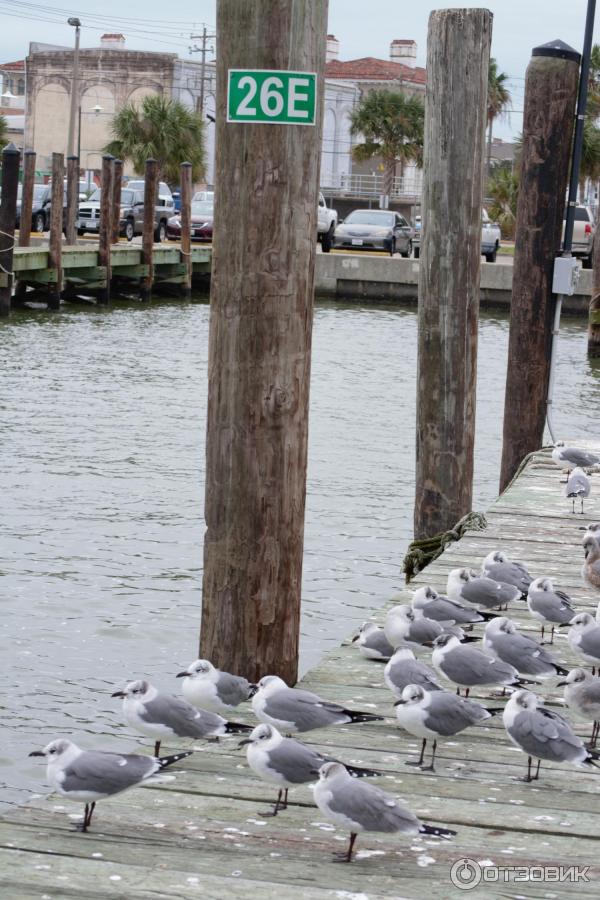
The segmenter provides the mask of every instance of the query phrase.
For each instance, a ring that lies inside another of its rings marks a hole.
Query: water
[[[196,657],[201,595],[208,305],[157,302],[153,307],[119,306],[113,310],[69,309],[59,314],[18,313],[0,325],[2,386],[0,494],[2,498],[0,580],[2,607],[0,653],[11,664],[5,680],[0,775],[4,802],[21,802],[44,784],[43,767],[26,756],[56,736],[73,735],[82,745],[130,749],[138,741],[120,723],[120,705],[109,693],[134,677],[150,676],[163,690],[179,690],[174,675]],[[315,312],[302,625],[302,670],[307,668],[402,586],[401,564],[411,533],[413,498],[416,340],[415,309],[319,303]],[[483,313],[481,318],[477,425],[475,509],[485,509],[497,494],[508,327],[506,315]],[[566,320],[561,334],[556,411],[558,433],[573,438],[594,437],[594,412],[600,399],[600,369],[586,362],[584,320]]]

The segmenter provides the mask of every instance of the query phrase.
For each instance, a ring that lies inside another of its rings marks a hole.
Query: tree
[[[492,202],[488,209],[489,217],[499,224],[503,237],[507,239],[514,239],[515,231],[519,182],[518,176],[511,169],[510,165],[502,165],[495,168],[488,183],[488,194],[491,198]]]
[[[511,96],[506,86],[508,76],[504,72],[499,72],[497,62],[494,58],[490,58],[488,73],[488,90],[487,113],[488,136],[487,139],[487,169],[488,179],[491,175],[491,156],[492,146],[493,126],[495,119],[504,114],[510,106],[511,102]]]
[[[8,130],[8,122],[4,116],[0,115],[0,148],[2,148],[7,144],[8,140],[7,132]]]
[[[359,161],[370,159],[381,155],[384,165],[383,193],[388,196],[392,193],[393,180],[397,162],[403,164],[410,162],[422,163],[424,117],[424,107],[420,98],[384,88],[378,88],[370,91],[363,97],[350,116],[351,134],[361,134],[365,139],[352,149],[353,158]]]
[[[113,140],[105,147],[105,151],[124,161],[130,160],[137,174],[143,175],[146,159],[153,158],[158,162],[159,178],[173,184],[178,184],[180,176],[180,164],[185,161],[192,163],[192,177],[194,181],[202,179],[205,170],[204,157],[203,124],[200,115],[190,110],[182,104],[159,95],[147,95],[140,104],[127,104],[114,116],[111,126]]]

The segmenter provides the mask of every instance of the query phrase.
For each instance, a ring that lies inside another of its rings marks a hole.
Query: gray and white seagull
[[[389,642],[386,637],[384,629],[371,622],[364,622],[360,627],[359,632],[352,640],[353,643],[357,642],[359,651],[365,658],[374,660],[384,662],[390,659],[394,652],[394,648]]]
[[[594,453],[565,445],[564,441],[559,441],[554,444],[554,448],[552,452],[552,458],[556,465],[563,469],[571,470],[578,467],[586,468],[592,467],[600,463],[600,458]]]
[[[595,668],[600,666],[600,626],[590,614],[586,613],[580,613],[572,618],[569,624],[568,640],[574,652],[578,653],[585,660],[593,664],[593,673],[595,673]]]
[[[520,589],[511,584],[500,582],[486,576],[479,575],[475,572],[467,568],[456,568],[449,573],[447,581],[447,596],[456,603],[465,603],[471,606],[482,607],[487,610],[506,608],[509,603],[521,599],[522,593]]]
[[[411,603],[414,610],[420,610],[424,616],[443,624],[462,626],[486,621],[493,617],[494,613],[480,612],[472,607],[467,607],[451,600],[446,596],[438,593],[432,586],[428,585],[416,590],[413,594]]]
[[[521,591],[522,595],[526,595],[529,587],[533,579],[526,567],[523,563],[509,558],[507,554],[500,550],[496,550],[491,552],[486,556],[482,565],[482,574],[501,583],[510,584],[516,587]]]
[[[177,674],[176,678],[183,678],[182,685],[182,693],[185,699],[196,708],[211,711],[226,716],[242,703],[251,699],[256,690],[256,686],[243,677],[219,670],[209,660],[199,659],[189,665],[187,669]]]
[[[598,736],[600,732],[600,678],[581,668],[575,668],[570,671],[566,679],[556,686],[564,686],[564,700],[569,709],[573,711],[582,718],[593,722],[592,733],[589,746],[592,748],[596,746]]]
[[[527,675],[544,678],[559,675],[564,676],[569,672],[559,665],[549,651],[532,638],[519,633],[517,624],[512,620],[506,617],[498,617],[486,625],[483,640],[484,648],[496,658],[510,664],[516,668],[521,675]]]
[[[571,471],[564,490],[565,495],[567,499],[572,499],[572,513],[575,514],[575,503],[576,499],[580,499],[581,503],[581,516],[585,513],[583,507],[585,498],[589,497],[591,490],[591,481],[585,473],[580,467],[576,467]]]
[[[128,789],[146,783],[162,770],[190,755],[191,751],[171,755],[160,758],[141,755],[98,751],[85,751],[68,739],[59,739],[50,743],[41,750],[30,752],[29,757],[45,757],[47,761],[47,779],[55,790],[67,799],[85,803],[84,821],[77,828],[83,832],[88,830],[97,801],[120,793]]]
[[[179,697],[159,693],[155,687],[144,679],[128,683],[124,689],[113,693],[112,697],[123,698],[123,713],[128,724],[141,733],[155,740],[154,756],[158,756],[161,741],[168,738],[213,739],[228,734],[234,734],[251,731],[253,726],[228,721],[220,715],[209,711],[197,709]]]
[[[542,622],[541,631],[542,640],[544,636],[546,623],[551,625],[551,637],[549,643],[553,644],[555,626],[569,623],[575,614],[570,597],[563,592],[554,589],[552,579],[545,577],[534,579],[530,586],[527,595],[527,603],[530,613],[537,619]]]
[[[450,681],[457,685],[457,694],[461,686],[465,688],[467,697],[472,686],[520,686],[529,683],[520,678],[518,670],[513,666],[495,658],[478,648],[461,644],[455,637],[443,635],[434,641],[432,660],[433,666]]]
[[[415,655],[410,648],[401,647],[395,653],[384,668],[384,679],[386,684],[396,697],[400,698],[405,687],[410,684],[419,685],[429,691],[442,691],[443,687],[439,683],[436,673],[424,663],[416,659]]]

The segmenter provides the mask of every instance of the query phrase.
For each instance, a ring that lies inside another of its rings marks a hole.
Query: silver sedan
[[[409,257],[412,251],[413,229],[399,213],[388,210],[376,210],[360,209],[352,211],[336,228],[333,239],[333,248],[359,250],[377,250],[384,251],[393,256],[397,251],[404,257]]]

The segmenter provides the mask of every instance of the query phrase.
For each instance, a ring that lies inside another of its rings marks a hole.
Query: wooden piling
[[[20,159],[20,152],[14,144],[10,143],[3,148],[2,157],[1,195],[0,210],[0,316],[8,316],[10,312],[13,280],[13,253],[15,241],[15,228]]]
[[[180,198],[181,204],[180,214],[181,230],[181,261],[186,267],[186,281],[182,286],[182,295],[189,299],[191,295],[193,266],[191,254],[191,208],[192,186],[192,167],[191,163],[183,162],[181,166],[181,174],[180,178],[181,188]]]
[[[500,491],[510,482],[523,458],[542,445],[546,416],[546,408],[555,302],[552,292],[554,261],[560,248],[578,82],[579,54],[561,42],[554,42],[534,49],[526,74],[519,196],[518,200],[503,433]]]
[[[120,159],[115,159],[113,169],[113,184],[112,207],[112,220],[111,243],[115,244],[119,242],[120,224],[121,195],[123,171],[123,163]]]
[[[282,4],[279,0],[256,0],[251,4],[222,0],[217,4],[217,109],[226,110],[228,68],[286,70],[317,73],[317,125],[228,124],[225,114],[217,116],[217,159],[209,340],[209,395],[208,399],[203,598],[201,653],[217,665],[253,679],[276,673],[292,684],[296,682],[303,546],[314,267],[327,7],[321,0]]]
[[[79,201],[79,158],[76,156],[67,156],[67,200],[65,230],[66,245],[75,245],[77,238],[77,224]]]
[[[53,310],[59,310],[61,296],[63,275],[62,270],[62,252],[64,217],[63,205],[64,201],[64,155],[60,153],[52,153],[52,176],[50,222],[49,233],[49,251],[48,260],[50,269],[53,270],[54,280],[48,284],[48,309]]]
[[[486,9],[451,9],[432,12],[429,19],[425,119],[425,158],[421,209],[423,219],[419,281],[419,316],[417,400],[415,538],[420,539],[448,530],[471,509],[472,495],[478,315],[480,284],[481,238],[481,202],[483,186],[488,65],[493,15]]]
[[[153,254],[156,206],[158,201],[158,162],[153,159],[147,159],[145,167],[144,200],[144,214],[142,244],[142,263],[148,266],[148,274],[142,277],[140,285],[140,300],[145,301],[150,301],[153,281]]]
[[[26,247],[30,245],[32,222],[33,196],[35,177],[36,155],[35,151],[31,150],[25,150],[23,156],[23,175],[18,245],[21,247]]]
[[[587,350],[589,358],[595,358],[600,357],[600,225],[597,225],[593,248],[592,279],[591,299],[589,308],[588,319],[588,341]]]
[[[111,248],[113,228],[113,191],[114,169],[114,157],[106,153],[102,158],[101,185],[101,199],[99,229],[99,264],[106,269],[106,287],[101,289],[98,294],[99,303],[108,303],[110,299],[111,265]]]

